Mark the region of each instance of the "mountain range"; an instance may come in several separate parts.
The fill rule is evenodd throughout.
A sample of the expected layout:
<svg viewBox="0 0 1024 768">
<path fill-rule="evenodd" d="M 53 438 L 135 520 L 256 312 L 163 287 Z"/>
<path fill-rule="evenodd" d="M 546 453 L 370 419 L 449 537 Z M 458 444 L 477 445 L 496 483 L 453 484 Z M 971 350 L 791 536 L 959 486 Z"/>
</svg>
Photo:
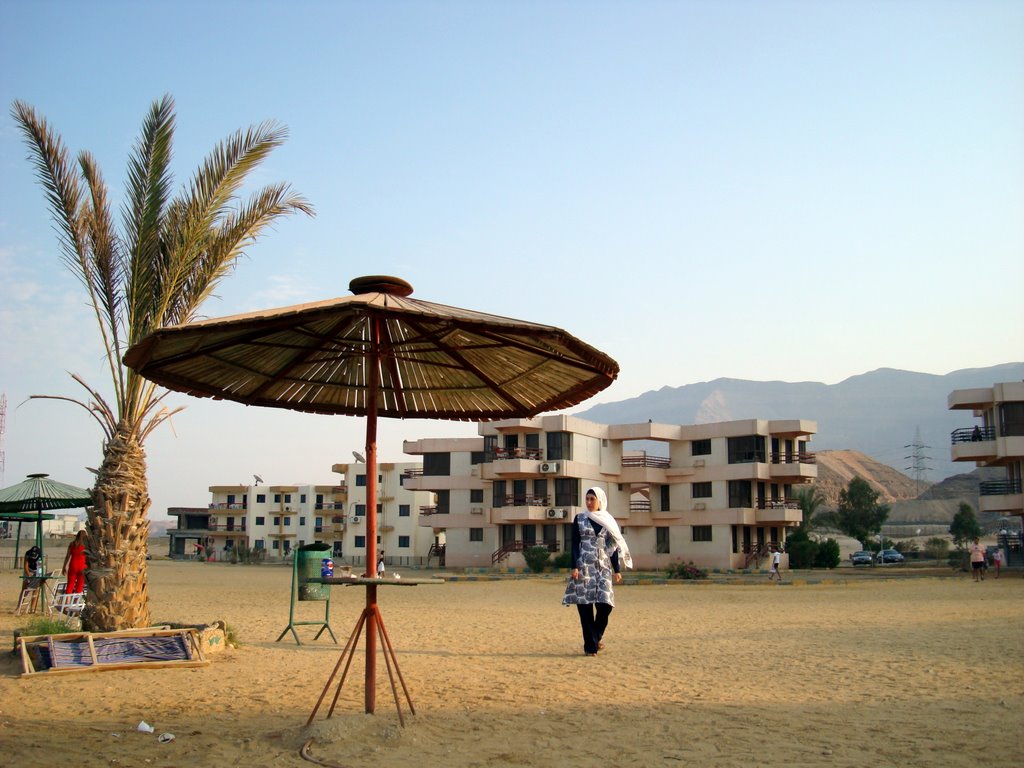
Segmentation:
<svg viewBox="0 0 1024 768">
<path fill-rule="evenodd" d="M 694 424 L 752 418 L 767 419 L 806 419 L 816 421 L 818 430 L 811 440 L 811 451 L 856 450 L 907 475 L 922 485 L 973 470 L 974 464 L 954 464 L 950 458 L 950 434 L 954 429 L 972 426 L 978 422 L 969 411 L 949 411 L 946 400 L 952 390 L 991 386 L 996 383 L 1024 379 L 1024 361 L 982 368 L 964 369 L 937 375 L 885 368 L 854 376 L 833 385 L 816 382 L 755 381 L 725 378 L 676 387 L 666 386 L 627 400 L 597 405 L 574 415 L 591 421 L 610 424 L 652 421 L 673 424 Z M 665 452 L 665 447 L 653 443 L 648 450 Z"/>
</svg>

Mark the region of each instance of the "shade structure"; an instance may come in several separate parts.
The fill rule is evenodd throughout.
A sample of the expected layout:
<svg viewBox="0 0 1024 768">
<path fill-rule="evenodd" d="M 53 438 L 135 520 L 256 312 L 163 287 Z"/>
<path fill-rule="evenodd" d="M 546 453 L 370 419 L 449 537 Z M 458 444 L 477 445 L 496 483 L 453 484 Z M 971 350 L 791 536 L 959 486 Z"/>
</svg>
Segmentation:
<svg viewBox="0 0 1024 768">
<path fill-rule="evenodd" d="M 378 417 L 466 420 L 487 420 L 531 416 L 576 405 L 612 384 L 620 369 L 613 359 L 560 328 L 413 299 L 411 285 L 398 278 L 378 275 L 358 278 L 349 283 L 353 296 L 160 329 L 135 345 L 125 355 L 124 362 L 152 382 L 196 396 L 231 400 L 247 404 L 326 414 L 366 416 L 367 500 L 376 499 L 376 434 Z M 367 584 L 366 712 L 374 712 L 376 622 L 380 621 L 374 584 Z M 366 503 L 367 577 L 372 577 L 376 558 L 376 504 Z"/>
<path fill-rule="evenodd" d="M 42 524 L 44 510 L 70 509 L 91 506 L 93 502 L 91 494 L 88 490 L 50 479 L 46 473 L 29 474 L 25 480 L 15 485 L 0 490 L 0 514 L 13 513 L 35 513 L 34 518 L 37 524 L 36 531 L 36 545 L 42 549 Z M 54 519 L 51 514 L 44 519 Z M 18 519 L 8 517 L 2 519 Z M 18 554 L 16 547 L 16 559 Z"/>
</svg>

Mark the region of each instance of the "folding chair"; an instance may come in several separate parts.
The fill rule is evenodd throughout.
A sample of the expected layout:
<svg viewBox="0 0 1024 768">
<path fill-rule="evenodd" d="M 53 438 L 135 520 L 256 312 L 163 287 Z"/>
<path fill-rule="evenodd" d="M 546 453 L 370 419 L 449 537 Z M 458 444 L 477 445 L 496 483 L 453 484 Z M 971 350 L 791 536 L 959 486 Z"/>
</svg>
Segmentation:
<svg viewBox="0 0 1024 768">
<path fill-rule="evenodd" d="M 15 615 L 20 615 L 24 613 L 31 613 L 37 610 L 41 589 L 43 589 L 42 582 L 36 578 L 24 578 L 23 585 Z"/>
</svg>

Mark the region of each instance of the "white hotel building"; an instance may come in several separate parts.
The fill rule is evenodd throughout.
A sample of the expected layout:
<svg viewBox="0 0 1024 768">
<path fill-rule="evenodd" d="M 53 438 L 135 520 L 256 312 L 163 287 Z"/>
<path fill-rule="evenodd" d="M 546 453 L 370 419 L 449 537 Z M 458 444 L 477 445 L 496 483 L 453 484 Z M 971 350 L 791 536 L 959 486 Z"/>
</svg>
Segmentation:
<svg viewBox="0 0 1024 768">
<path fill-rule="evenodd" d="M 524 566 L 523 549 L 541 544 L 558 553 L 570 546 L 572 518 L 582 509 L 586 489 L 597 485 L 607 492 L 610 510 L 624 531 L 637 569 L 661 569 L 679 560 L 707 568 L 745 568 L 762 557 L 772 545 L 784 545 L 788 529 L 802 521 L 795 490 L 817 477 L 814 455 L 808 452 L 808 442 L 817 429 L 813 421 L 751 419 L 698 425 L 642 424 L 602 425 L 562 414 L 482 423 L 476 438 L 426 439 L 404 442 L 405 453 L 423 457 L 422 467 L 409 468 L 406 489 L 433 492 L 435 501 L 420 511 L 420 523 L 444 541 L 447 568 L 499 568 Z M 662 443 L 665 451 L 650 452 L 651 442 Z"/>
</svg>

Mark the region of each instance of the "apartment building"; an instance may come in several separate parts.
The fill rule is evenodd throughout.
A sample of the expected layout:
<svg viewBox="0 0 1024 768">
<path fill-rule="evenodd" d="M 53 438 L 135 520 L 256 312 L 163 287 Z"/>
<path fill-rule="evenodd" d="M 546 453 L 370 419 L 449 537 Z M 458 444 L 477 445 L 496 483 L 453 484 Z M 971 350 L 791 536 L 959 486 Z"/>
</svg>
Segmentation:
<svg viewBox="0 0 1024 768">
<path fill-rule="evenodd" d="M 973 462 L 980 467 L 1004 467 L 1005 477 L 1000 480 L 981 482 L 979 512 L 990 512 L 1024 517 L 1024 493 L 1022 489 L 1022 467 L 1024 463 L 1024 382 L 996 383 L 993 387 L 955 390 L 948 395 L 948 409 L 953 410 L 970 410 L 976 420 L 974 424 L 964 426 L 953 431 L 951 437 L 951 457 L 953 461 Z"/>
<path fill-rule="evenodd" d="M 210 487 L 211 501 L 208 508 L 169 508 L 168 514 L 178 519 L 177 527 L 169 531 L 171 557 L 187 557 L 195 553 L 197 544 L 216 559 L 230 559 L 232 550 L 241 545 L 264 551 L 267 559 L 284 559 L 296 547 L 315 542 L 331 544 L 334 559 L 341 564 L 361 566 L 365 563 L 366 463 L 343 463 L 331 468 L 342 476 L 336 485 L 219 485 Z M 433 497 L 428 493 L 405 489 L 406 473 L 420 468 L 418 463 L 379 463 L 378 468 L 378 552 L 383 549 L 388 565 L 414 565 L 426 562 L 435 543 L 430 531 L 418 525 L 413 510 L 429 504 Z"/>
<path fill-rule="evenodd" d="M 800 523 L 802 514 L 794 497 L 797 488 L 816 479 L 817 469 L 807 446 L 817 427 L 813 421 L 751 419 L 700 425 L 640 424 L 602 425 L 563 414 L 480 423 L 478 438 L 435 438 L 404 442 L 404 453 L 423 457 L 422 470 L 405 484 L 409 488 L 434 492 L 436 502 L 420 511 L 420 523 L 445 541 L 445 562 L 448 567 L 523 567 L 523 550 L 541 544 L 558 553 L 571 545 L 571 521 L 583 508 L 585 489 L 598 485 L 607 492 L 610 510 L 627 536 L 636 569 L 654 570 L 680 560 L 708 568 L 744 568 L 773 546 L 784 546 L 787 529 Z"/>
</svg>

